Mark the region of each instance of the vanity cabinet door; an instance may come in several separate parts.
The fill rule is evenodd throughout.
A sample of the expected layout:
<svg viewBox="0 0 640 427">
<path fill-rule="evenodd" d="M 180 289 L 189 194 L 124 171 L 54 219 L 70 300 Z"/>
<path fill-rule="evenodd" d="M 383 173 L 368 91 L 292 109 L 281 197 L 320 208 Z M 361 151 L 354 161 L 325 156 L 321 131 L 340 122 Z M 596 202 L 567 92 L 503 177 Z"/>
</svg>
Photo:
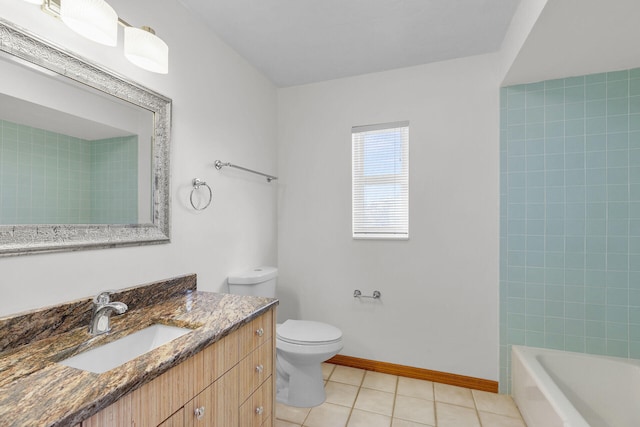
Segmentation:
<svg viewBox="0 0 640 427">
<path fill-rule="evenodd" d="M 226 372 L 238 363 L 238 333 L 236 330 L 222 339 L 206 348 L 195 356 L 202 356 L 202 374 L 197 376 L 196 383 L 200 388 L 196 389 L 194 395 L 195 395 L 211 384 Z"/>
<path fill-rule="evenodd" d="M 238 368 L 234 367 L 184 406 L 184 427 L 238 427 Z"/>
<path fill-rule="evenodd" d="M 130 393 L 131 401 L 133 425 L 137 427 L 156 427 L 170 416 L 181 408 L 194 396 L 195 380 L 197 373 L 202 372 L 201 368 L 202 358 L 201 353 L 190 358 L 146 384 Z"/>
<path fill-rule="evenodd" d="M 131 394 L 128 394 L 111 405 L 81 423 L 82 427 L 100 427 L 123 426 L 132 426 L 132 407 Z"/>
<path fill-rule="evenodd" d="M 167 423 L 166 427 L 181 427 L 183 422 L 178 423 L 177 417 L 182 420 L 184 416 L 175 417 L 171 416 L 182 407 L 193 395 L 194 364 L 202 358 L 190 358 L 148 383 L 128 394 L 83 422 L 81 427 L 115 427 L 113 426 L 154 427 Z"/>
</svg>

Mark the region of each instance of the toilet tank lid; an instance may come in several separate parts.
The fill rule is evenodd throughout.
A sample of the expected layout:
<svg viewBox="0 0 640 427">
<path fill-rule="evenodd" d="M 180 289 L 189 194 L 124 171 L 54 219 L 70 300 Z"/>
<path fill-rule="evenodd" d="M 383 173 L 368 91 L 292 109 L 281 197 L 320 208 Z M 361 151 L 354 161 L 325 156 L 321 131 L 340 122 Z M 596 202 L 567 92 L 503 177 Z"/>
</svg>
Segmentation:
<svg viewBox="0 0 640 427">
<path fill-rule="evenodd" d="M 278 271 L 276 267 L 264 266 L 260 266 L 247 271 L 242 272 L 235 274 L 229 275 L 228 280 L 228 284 L 254 284 L 261 283 L 274 278 L 277 277 Z"/>
</svg>

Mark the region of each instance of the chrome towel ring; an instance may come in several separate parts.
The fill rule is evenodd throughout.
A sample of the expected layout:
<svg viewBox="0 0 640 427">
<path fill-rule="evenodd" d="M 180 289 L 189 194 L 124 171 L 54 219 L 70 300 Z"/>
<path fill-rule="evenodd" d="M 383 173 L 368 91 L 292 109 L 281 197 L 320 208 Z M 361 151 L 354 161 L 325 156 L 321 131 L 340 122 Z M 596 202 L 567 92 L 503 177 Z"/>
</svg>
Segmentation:
<svg viewBox="0 0 640 427">
<path fill-rule="evenodd" d="M 190 203 L 194 209 L 200 211 L 205 209 L 211 204 L 212 198 L 212 190 L 206 182 L 201 180 L 195 177 L 192 181 L 193 188 L 190 195 Z M 199 208 L 195 206 L 193 199 L 194 192 L 200 188 L 202 186 L 207 188 L 209 193 L 209 197 L 208 201 L 205 206 Z"/>
</svg>

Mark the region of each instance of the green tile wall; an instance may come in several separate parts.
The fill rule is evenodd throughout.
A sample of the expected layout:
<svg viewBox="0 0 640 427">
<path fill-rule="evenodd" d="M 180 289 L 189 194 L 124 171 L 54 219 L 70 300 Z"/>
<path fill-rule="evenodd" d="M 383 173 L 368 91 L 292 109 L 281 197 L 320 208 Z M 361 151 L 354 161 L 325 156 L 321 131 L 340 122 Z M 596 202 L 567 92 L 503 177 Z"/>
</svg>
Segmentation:
<svg viewBox="0 0 640 427">
<path fill-rule="evenodd" d="M 0 120 L 0 224 L 137 223 L 137 136 L 103 141 L 89 141 L 14 123 Z M 103 203 L 102 198 L 114 203 L 103 213 L 97 214 L 95 207 Z M 97 191 L 92 186 L 97 176 L 105 179 L 104 188 L 110 189 Z M 97 175 L 94 170 L 97 166 L 103 168 L 104 174 Z"/>
<path fill-rule="evenodd" d="M 91 200 L 91 217 L 93 223 L 114 224 L 130 224 L 138 222 L 138 153 L 137 136 L 131 136 L 91 141 L 91 192 L 93 196 Z"/>
<path fill-rule="evenodd" d="M 640 359 L 640 69 L 634 69 L 501 88 L 501 155 L 500 312 L 500 388 L 503 393 L 509 391 L 511 345 L 524 345 Z"/>
</svg>

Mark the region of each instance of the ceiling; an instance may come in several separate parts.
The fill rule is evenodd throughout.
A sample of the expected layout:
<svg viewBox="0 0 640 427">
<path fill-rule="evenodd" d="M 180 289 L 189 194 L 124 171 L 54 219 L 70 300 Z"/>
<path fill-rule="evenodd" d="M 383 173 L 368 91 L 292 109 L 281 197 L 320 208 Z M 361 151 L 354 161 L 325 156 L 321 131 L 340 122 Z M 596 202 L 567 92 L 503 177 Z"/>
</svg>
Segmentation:
<svg viewBox="0 0 640 427">
<path fill-rule="evenodd" d="M 637 20 L 640 15 L 640 0 L 549 0 L 546 5 L 506 76 L 503 85 L 509 85 L 541 81 L 546 80 L 640 67 L 640 25 Z"/>
<path fill-rule="evenodd" d="M 511 20 L 520 0 L 257 0 L 179 0 L 195 15 L 199 17 L 229 45 L 269 78 L 279 88 L 417 65 L 497 51 L 500 47 Z"/>
</svg>

